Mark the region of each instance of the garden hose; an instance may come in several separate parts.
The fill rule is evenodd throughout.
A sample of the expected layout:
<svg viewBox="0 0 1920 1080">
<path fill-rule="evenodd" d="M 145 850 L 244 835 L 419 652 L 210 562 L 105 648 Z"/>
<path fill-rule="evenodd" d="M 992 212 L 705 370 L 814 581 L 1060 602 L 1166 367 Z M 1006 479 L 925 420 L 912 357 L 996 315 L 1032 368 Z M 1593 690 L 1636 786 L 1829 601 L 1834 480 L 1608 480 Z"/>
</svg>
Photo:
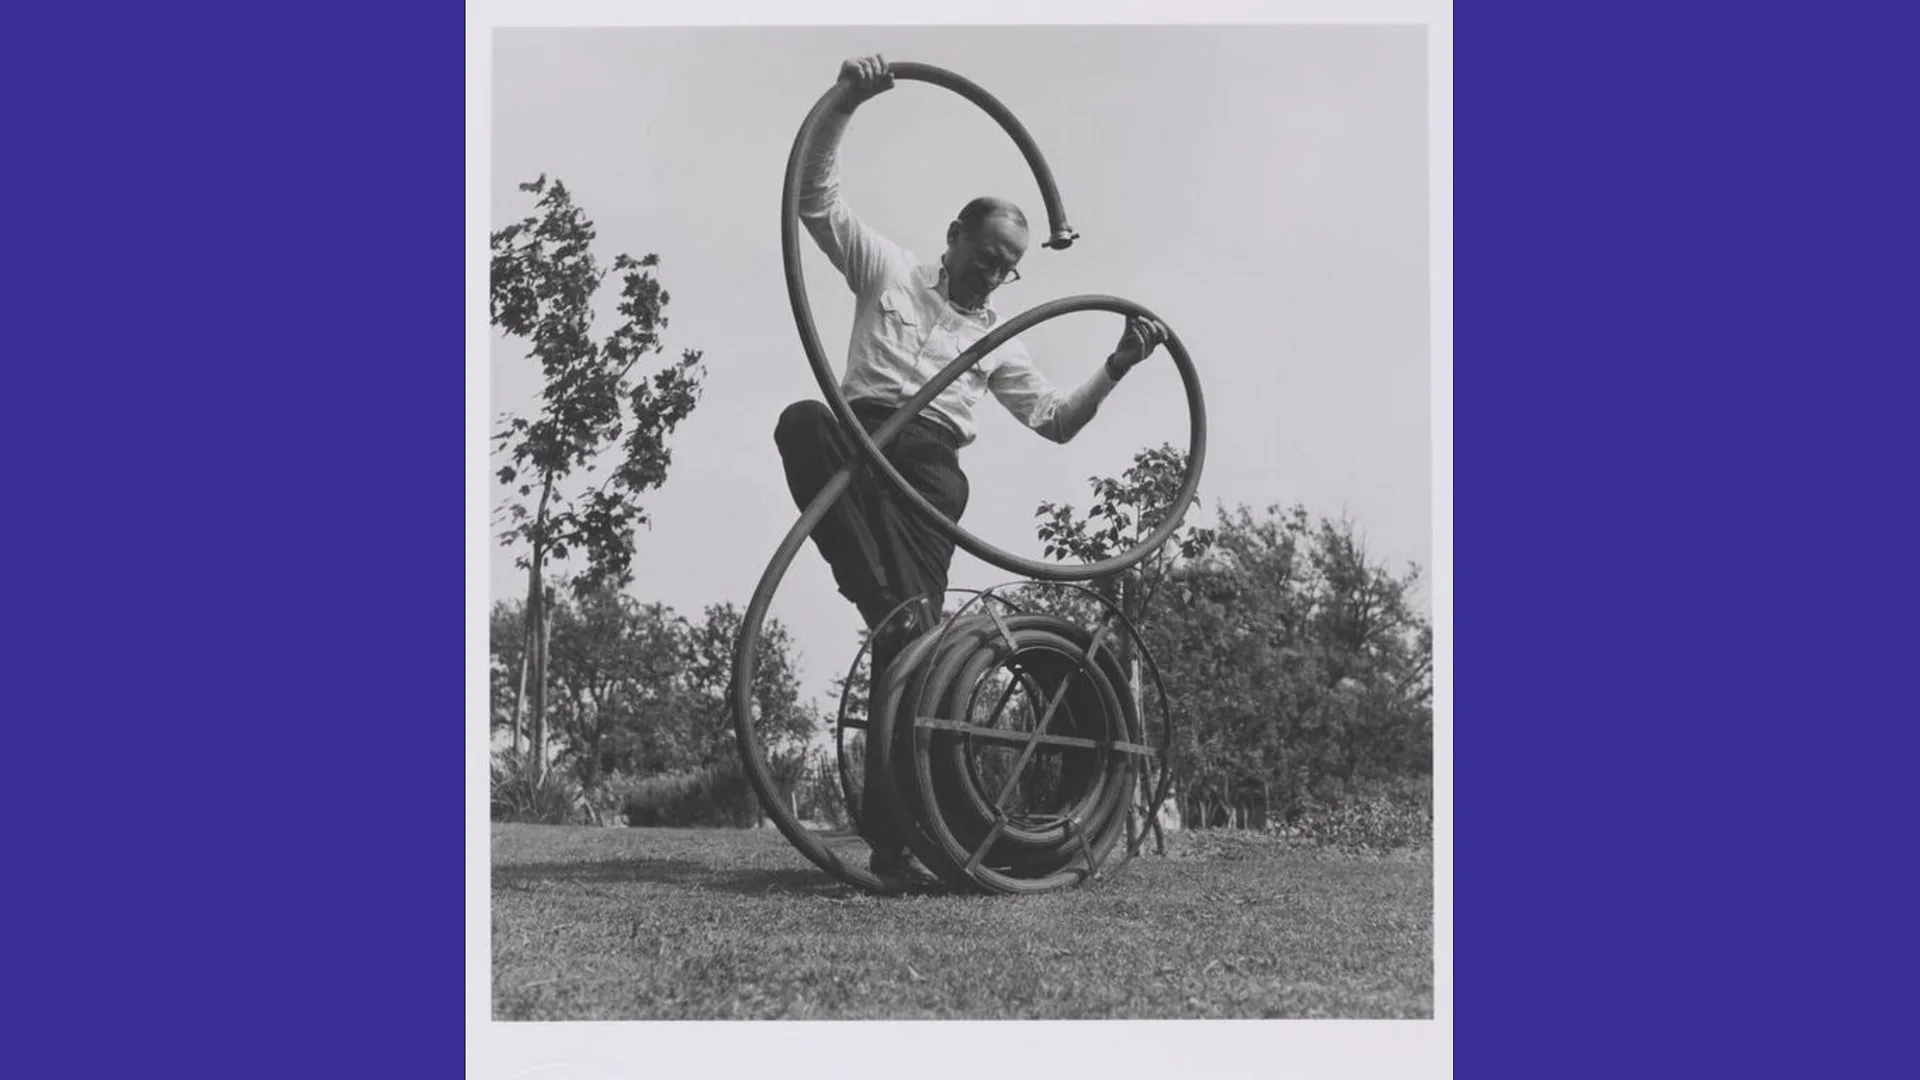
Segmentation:
<svg viewBox="0 0 1920 1080">
<path fill-rule="evenodd" d="M 1156 812 L 1171 779 L 1165 764 L 1172 718 L 1163 723 L 1161 747 L 1146 745 L 1144 724 L 1112 643 L 1112 621 L 1094 631 L 1056 616 L 1023 611 L 991 589 L 903 649 L 874 693 L 866 739 L 882 789 L 866 792 L 862 808 L 847 787 L 849 812 L 903 814 L 913 852 L 951 886 L 998 893 L 1043 892 L 1096 875 L 1125 825 L 1142 761 L 1159 759 L 1162 773 L 1149 814 Z M 800 256 L 798 198 L 801 171 L 825 115 L 840 107 L 853 87 L 839 80 L 820 98 L 802 124 L 789 156 L 780 212 L 787 289 L 804 351 L 829 406 L 859 457 L 830 478 L 785 537 L 759 579 L 736 643 L 731 697 L 741 762 L 768 816 L 796 849 L 835 878 L 871 892 L 891 889 L 864 866 L 843 859 L 799 821 L 777 789 L 754 727 L 752 687 L 762 632 L 772 597 L 799 550 L 863 465 L 885 479 L 908 506 L 959 546 L 990 564 L 1040 582 L 1062 584 L 1110 577 L 1136 565 L 1167 543 L 1196 496 L 1205 454 L 1205 413 L 1197 373 L 1176 333 L 1164 342 L 1183 382 L 1191 421 L 1184 482 L 1156 529 L 1132 549 L 1096 563 L 1062 565 L 1026 559 L 987 544 L 944 516 L 901 476 L 880 450 L 952 382 L 1003 343 L 1052 318 L 1086 310 L 1160 320 L 1139 304 L 1114 296 L 1085 295 L 1047 302 L 1004 322 L 959 355 L 870 435 L 854 417 L 821 347 L 805 288 Z M 1006 107 L 972 82 L 930 64 L 890 64 L 893 78 L 945 87 L 982 108 L 1015 141 L 1039 185 L 1049 221 L 1048 249 L 1064 250 L 1077 238 L 1038 146 Z M 1017 755 L 1010 774 L 982 776 L 979 749 L 992 745 L 1012 746 Z M 999 726 L 1018 690 L 1033 726 L 1018 730 Z M 985 724 L 973 720 L 984 687 L 1003 689 Z M 1121 616 L 1118 623 L 1144 653 L 1143 644 Z M 1037 784 L 1045 808 L 1030 803 Z M 1036 768 L 1044 746 L 1051 766 Z"/>
</svg>

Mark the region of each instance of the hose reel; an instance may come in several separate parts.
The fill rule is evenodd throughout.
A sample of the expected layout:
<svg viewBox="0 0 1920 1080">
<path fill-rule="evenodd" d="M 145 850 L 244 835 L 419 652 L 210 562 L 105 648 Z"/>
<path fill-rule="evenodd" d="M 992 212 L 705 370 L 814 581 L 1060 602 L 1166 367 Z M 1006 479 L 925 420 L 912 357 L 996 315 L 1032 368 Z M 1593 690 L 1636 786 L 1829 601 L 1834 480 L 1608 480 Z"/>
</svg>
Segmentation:
<svg viewBox="0 0 1920 1080">
<path fill-rule="evenodd" d="M 844 695 L 835 735 L 848 811 L 856 819 L 871 806 L 910 826 L 906 838 L 921 861 L 953 888 L 1003 893 L 1041 892 L 1097 877 L 1124 838 L 1130 858 L 1144 834 L 1130 838 L 1127 819 L 1144 787 L 1156 812 L 1171 782 L 1172 719 L 1156 665 L 1122 612 L 1108 605 L 1105 619 L 1076 618 L 1026 610 L 1001 594 L 1009 588 L 1030 595 L 1041 583 L 1027 582 L 987 590 L 906 647 L 876 688 L 866 723 L 849 723 Z M 1129 672 L 1121 665 L 1121 642 L 1131 642 L 1159 691 L 1158 723 L 1138 709 Z M 864 727 L 864 752 L 850 754 L 848 733 Z"/>
</svg>

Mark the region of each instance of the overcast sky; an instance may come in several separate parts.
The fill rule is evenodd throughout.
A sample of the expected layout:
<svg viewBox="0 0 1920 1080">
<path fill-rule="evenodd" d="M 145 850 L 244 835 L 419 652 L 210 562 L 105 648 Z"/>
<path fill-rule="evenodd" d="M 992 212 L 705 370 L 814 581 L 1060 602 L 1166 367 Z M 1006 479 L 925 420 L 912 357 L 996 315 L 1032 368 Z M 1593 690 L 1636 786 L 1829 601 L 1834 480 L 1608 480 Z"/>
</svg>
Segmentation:
<svg viewBox="0 0 1920 1080">
<path fill-rule="evenodd" d="M 949 91 L 909 82 L 861 107 L 843 144 L 843 192 L 858 215 L 927 262 L 937 256 L 953 213 L 971 196 L 998 193 L 1024 205 L 1035 228 L 1020 280 L 995 294 L 1002 315 L 1083 292 L 1119 295 L 1154 309 L 1184 340 L 1202 377 L 1210 425 L 1200 521 L 1218 504 L 1295 504 L 1356 520 L 1376 557 L 1431 567 L 1426 66 L 1420 27 L 1141 26 L 502 30 L 494 38 L 491 167 L 492 227 L 530 212 L 515 184 L 542 174 L 563 180 L 598 227 L 603 263 L 617 251 L 658 253 L 670 302 L 667 350 L 704 349 L 708 371 L 702 403 L 674 435 L 671 479 L 646 501 L 656 523 L 638 536 L 633 595 L 695 616 L 707 602 L 744 603 L 797 512 L 786 490 L 771 430 L 785 404 L 818 395 L 798 343 L 782 277 L 778 209 L 785 164 L 797 126 L 849 56 L 873 53 L 945 67 L 982 85 L 1018 115 L 1047 157 L 1080 240 L 1067 252 L 1048 251 L 1039 193 L 1011 141 L 983 114 Z M 964 526 L 995 545 L 1038 559 L 1033 510 L 1044 499 L 1087 505 L 1087 477 L 1123 472 L 1138 448 L 1186 440 L 1187 418 L 1178 376 L 1162 354 L 1128 377 L 1076 441 L 1059 447 L 1023 429 L 989 397 L 980 405 L 980 437 L 960 458 L 974 489 Z M 772 611 L 796 633 L 806 691 L 826 705 L 827 682 L 850 661 L 860 623 L 810 544 L 787 575 Z M 1084 380 L 1115 344 L 1121 318 L 1098 312 L 1057 319 L 1023 337 L 1042 370 L 1065 390 Z M 836 365 L 844 361 L 852 297 L 805 235 L 807 280 L 823 342 Z M 533 412 L 539 377 L 517 342 L 494 337 L 490 412 Z M 522 596 L 525 577 L 496 543 L 490 575 L 493 599 Z M 979 588 L 1010 576 L 960 551 L 952 584 Z"/>
</svg>

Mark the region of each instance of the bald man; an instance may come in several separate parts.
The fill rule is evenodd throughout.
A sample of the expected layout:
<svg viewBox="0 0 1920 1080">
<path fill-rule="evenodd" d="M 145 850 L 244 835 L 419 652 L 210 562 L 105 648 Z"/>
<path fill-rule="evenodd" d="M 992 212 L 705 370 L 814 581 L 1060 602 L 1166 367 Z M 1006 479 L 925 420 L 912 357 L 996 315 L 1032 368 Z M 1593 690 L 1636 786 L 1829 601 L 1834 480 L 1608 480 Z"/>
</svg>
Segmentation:
<svg viewBox="0 0 1920 1080">
<path fill-rule="evenodd" d="M 869 434 L 1001 319 L 989 301 L 998 288 L 1019 280 L 1018 266 L 1030 243 L 1027 221 L 1018 205 L 988 196 L 969 201 L 946 229 L 945 250 L 929 264 L 862 224 L 839 196 L 836 149 L 856 107 L 892 86 L 893 77 L 879 55 L 845 61 L 838 76 L 853 88 L 820 125 L 810 158 L 803 163 L 798 202 L 803 224 L 858 299 L 841 391 Z M 1041 374 L 1017 339 L 1003 344 L 948 386 L 882 451 L 898 472 L 939 511 L 957 523 L 968 506 L 970 487 L 957 453 L 975 438 L 974 408 L 988 392 L 1027 427 L 1053 442 L 1067 443 L 1087 424 L 1127 371 L 1147 358 L 1168 336 L 1164 324 L 1132 318 L 1115 349 L 1088 381 L 1062 394 Z M 862 471 L 812 534 L 843 595 L 855 604 L 874 635 L 873 686 L 904 645 L 938 622 L 955 545 L 896 496 L 886 481 Z M 791 493 L 802 509 L 857 452 L 824 403 L 808 400 L 787 407 L 775 433 Z M 889 884 L 923 882 L 931 877 L 910 856 L 887 808 L 870 805 L 862 816 L 863 833 L 874 851 L 871 869 Z M 896 606 L 911 601 L 907 609 L 880 627 Z"/>
</svg>

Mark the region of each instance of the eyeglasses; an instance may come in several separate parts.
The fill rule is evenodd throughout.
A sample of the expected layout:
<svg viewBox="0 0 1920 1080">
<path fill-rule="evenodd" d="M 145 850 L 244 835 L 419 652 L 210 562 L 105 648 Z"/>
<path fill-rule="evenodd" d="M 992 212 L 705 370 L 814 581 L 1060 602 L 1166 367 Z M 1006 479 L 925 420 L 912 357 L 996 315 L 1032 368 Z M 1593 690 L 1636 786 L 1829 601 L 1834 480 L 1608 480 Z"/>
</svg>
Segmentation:
<svg viewBox="0 0 1920 1080">
<path fill-rule="evenodd" d="M 1019 270 L 1015 266 L 993 263 L 976 257 L 973 261 L 973 266 L 982 273 L 991 277 L 997 286 L 1017 282 L 1021 277 Z"/>
</svg>

